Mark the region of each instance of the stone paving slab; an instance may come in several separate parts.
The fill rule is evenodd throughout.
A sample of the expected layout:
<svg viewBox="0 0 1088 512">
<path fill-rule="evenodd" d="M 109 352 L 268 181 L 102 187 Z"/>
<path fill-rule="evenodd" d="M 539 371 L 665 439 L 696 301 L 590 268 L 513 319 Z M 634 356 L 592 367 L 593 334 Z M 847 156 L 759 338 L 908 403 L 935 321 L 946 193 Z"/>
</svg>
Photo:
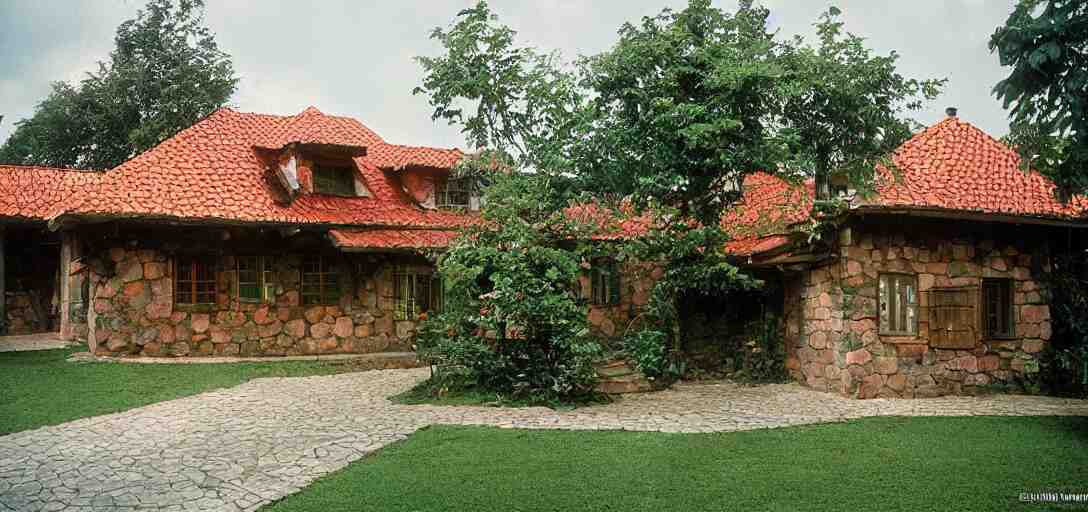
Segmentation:
<svg viewBox="0 0 1088 512">
<path fill-rule="evenodd" d="M 0 510 L 32 511 L 165 510 L 251 510 L 295 492 L 315 480 L 389 444 L 404 439 L 419 428 L 432 424 L 487 425 L 511 428 L 656 431 L 665 432 L 722 432 L 839 421 L 871 416 L 998 415 L 1088 415 L 1088 401 L 1026 396 L 957 397 L 909 400 L 850 400 L 792 385 L 745 387 L 726 383 L 681 385 L 664 392 L 630 396 L 616 403 L 561 412 L 543 408 L 406 406 L 391 404 L 385 397 L 408 389 L 429 374 L 425 369 L 385 370 L 315 377 L 258 379 L 237 387 L 156 404 L 116 414 L 95 417 L 0 437 Z"/>
<path fill-rule="evenodd" d="M 0 352 L 33 351 L 59 349 L 67 347 L 70 343 L 60 338 L 58 333 L 36 333 L 38 334 L 3 336 L 0 336 Z"/>
</svg>

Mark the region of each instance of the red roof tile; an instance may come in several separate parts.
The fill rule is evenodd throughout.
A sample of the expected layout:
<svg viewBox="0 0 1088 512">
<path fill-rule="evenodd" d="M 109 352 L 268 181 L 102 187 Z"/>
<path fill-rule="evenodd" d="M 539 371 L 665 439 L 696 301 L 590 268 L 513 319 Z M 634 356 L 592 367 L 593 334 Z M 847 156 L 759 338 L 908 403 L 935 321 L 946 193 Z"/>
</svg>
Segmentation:
<svg viewBox="0 0 1088 512">
<path fill-rule="evenodd" d="M 474 222 L 475 215 L 422 209 L 407 199 L 396 177 L 380 168 L 382 149 L 377 163 L 368 156 L 355 158 L 357 167 L 372 197 L 337 197 L 305 194 L 291 201 L 287 201 L 265 151 L 256 148 L 280 148 L 289 143 L 321 144 L 375 148 L 388 146 L 378 135 L 354 119 L 326 115 L 312 107 L 297 115 L 287 117 L 237 112 L 230 109 L 222 109 L 150 150 L 105 173 L 100 186 L 88 191 L 64 213 L 74 215 L 151 218 L 252 223 L 454 227 Z M 458 154 L 455 150 L 433 149 L 426 153 Z M 448 157 L 435 165 L 449 163 L 452 159 Z"/>
<path fill-rule="evenodd" d="M 463 153 L 457 149 L 451 149 L 397 145 L 381 143 L 368 147 L 367 155 L 369 160 L 381 169 L 400 170 L 410 167 L 421 167 L 445 169 L 451 168 L 461 160 Z"/>
<path fill-rule="evenodd" d="M 915 136 L 898 148 L 892 159 L 898 170 L 894 172 L 881 167 L 876 197 L 857 201 L 855 206 L 898 207 L 1012 215 L 1017 216 L 1072 219 L 1083 218 L 1088 210 L 1088 198 L 1079 195 L 1065 205 L 1054 197 L 1054 183 L 1037 172 L 1020 170 L 1020 157 L 1014 150 L 974 126 L 955 117 L 949 117 Z"/>
<path fill-rule="evenodd" d="M 75 194 L 94 186 L 101 179 L 102 173 L 33 166 L 16 166 L 0 165 L 0 218 L 6 218 L 33 221 L 44 221 L 50 219 L 71 202 Z"/>
<path fill-rule="evenodd" d="M 459 231 L 451 230 L 386 229 L 348 230 L 333 230 L 328 231 L 335 247 L 346 250 L 417 249 L 436 249 L 448 247 L 451 242 L 459 235 Z"/>
<path fill-rule="evenodd" d="M 594 240 L 620 240 L 634 238 L 645 234 L 653 227 L 654 221 L 650 214 L 637 214 L 629 208 L 619 213 L 600 205 L 591 203 L 583 203 L 570 206 L 562 211 L 564 216 L 595 229 Z"/>
</svg>

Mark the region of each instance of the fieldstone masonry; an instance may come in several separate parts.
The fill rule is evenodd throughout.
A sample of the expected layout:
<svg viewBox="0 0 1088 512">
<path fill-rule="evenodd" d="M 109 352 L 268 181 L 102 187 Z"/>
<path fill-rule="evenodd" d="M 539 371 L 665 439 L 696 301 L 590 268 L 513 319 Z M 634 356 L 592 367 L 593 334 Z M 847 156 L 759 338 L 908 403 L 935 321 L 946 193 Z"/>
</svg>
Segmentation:
<svg viewBox="0 0 1088 512">
<path fill-rule="evenodd" d="M 970 234 L 951 238 L 919 231 L 910 238 L 901 230 L 894 235 L 875 228 L 843 230 L 835 262 L 806 270 L 786 280 L 786 313 L 787 367 L 795 379 L 810 387 L 859 398 L 888 397 L 928 397 L 951 394 L 972 394 L 994 383 L 1014 383 L 1030 371 L 1051 335 L 1050 313 L 1043 284 L 1032 271 L 1050 272 L 1044 255 L 1030 254 L 1016 243 L 1001 243 L 986 235 Z M 979 289 L 983 278 L 1010 278 L 1014 284 L 1013 308 L 1016 337 L 1011 339 L 979 339 L 970 347 L 951 347 L 930 337 L 927 310 L 931 290 L 965 287 Z M 884 271 L 916 275 L 918 286 L 918 331 L 916 336 L 884 336 L 878 330 L 878 275 Z"/>
<path fill-rule="evenodd" d="M 341 294 L 338 304 L 306 306 L 300 303 L 299 256 L 277 258 L 273 268 L 276 281 L 275 300 L 268 303 L 239 302 L 235 288 L 233 256 L 222 256 L 217 274 L 217 302 L 213 305 L 178 305 L 174 303 L 173 272 L 170 257 L 160 250 L 116 247 L 108 251 L 106 265 L 91 269 L 92 299 L 88 322 L 95 327 L 89 335 L 89 344 L 98 355 L 195 356 L 271 356 L 409 351 L 417 320 L 395 321 L 391 263 L 361 261 L 359 266 L 345 259 L 340 270 Z"/>
<path fill-rule="evenodd" d="M 24 292 L 12 292 L 7 294 L 6 301 L 6 311 L 7 323 L 6 334 L 13 335 L 22 335 L 29 334 L 46 330 L 38 326 L 39 321 L 31 305 L 31 298 L 29 294 Z"/>
</svg>

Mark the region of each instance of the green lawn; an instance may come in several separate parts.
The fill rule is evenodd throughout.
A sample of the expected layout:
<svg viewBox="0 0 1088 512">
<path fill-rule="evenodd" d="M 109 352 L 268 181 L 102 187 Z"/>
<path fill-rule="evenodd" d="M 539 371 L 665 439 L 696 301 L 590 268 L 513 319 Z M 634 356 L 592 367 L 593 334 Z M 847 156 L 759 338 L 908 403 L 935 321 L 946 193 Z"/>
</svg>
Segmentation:
<svg viewBox="0 0 1088 512">
<path fill-rule="evenodd" d="M 318 375 L 335 373 L 344 367 L 318 362 L 277 362 L 261 363 L 168 365 L 160 364 L 72 363 L 65 360 L 72 352 L 85 348 L 30 352 L 0 353 L 0 435 L 64 422 L 80 418 L 117 412 L 157 402 L 195 394 L 214 389 L 234 386 L 255 378 Z"/>
<path fill-rule="evenodd" d="M 846 423 L 737 433 L 691 435 L 614 432 L 524 431 L 477 427 L 433 427 L 330 476 L 266 509 L 273 512 L 353 510 L 408 511 L 457 510 L 545 511 L 572 510 L 656 511 L 667 510 L 874 510 L 1052 510 L 1054 506 L 1018 503 L 1018 493 L 1058 490 L 1088 493 L 1088 418 L 876 418 Z"/>
</svg>

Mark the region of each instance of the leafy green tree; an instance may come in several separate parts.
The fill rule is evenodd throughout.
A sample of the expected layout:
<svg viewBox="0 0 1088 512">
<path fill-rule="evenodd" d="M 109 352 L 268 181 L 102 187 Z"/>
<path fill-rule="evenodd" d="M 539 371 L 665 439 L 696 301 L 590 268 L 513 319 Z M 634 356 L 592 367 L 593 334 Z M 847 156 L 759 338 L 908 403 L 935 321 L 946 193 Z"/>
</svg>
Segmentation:
<svg viewBox="0 0 1088 512">
<path fill-rule="evenodd" d="M 1063 193 L 1088 191 L 1088 4 L 1081 0 L 1020 0 L 1004 25 L 998 28 L 989 41 L 990 50 L 998 54 L 1001 64 L 1012 68 L 1008 77 L 996 84 L 993 91 L 1009 110 L 1012 123 L 1011 141 L 1018 144 L 1025 161 L 1053 179 Z"/>
<path fill-rule="evenodd" d="M 460 11 L 451 27 L 434 29 L 430 36 L 444 47 L 445 53 L 438 57 L 416 57 L 425 72 L 422 84 L 414 89 L 414 94 L 426 94 L 434 110 L 432 118 L 460 125 L 469 143 L 476 149 L 498 150 L 513 155 L 520 165 L 545 170 L 568 168 L 562 149 L 568 144 L 583 97 L 573 73 L 565 68 L 557 52 L 545 54 L 516 44 L 514 31 L 499 23 L 486 2 L 482 1 L 471 8 Z"/>
<path fill-rule="evenodd" d="M 711 223 L 733 196 L 745 174 L 760 169 L 775 169 L 775 163 L 785 158 L 785 146 L 768 123 L 778 110 L 778 82 L 784 70 L 778 61 L 778 46 L 766 28 L 769 11 L 745 4 L 733 15 L 711 6 L 709 0 L 694 0 L 682 11 L 663 10 L 658 16 L 644 18 L 639 25 L 626 24 L 619 29 L 619 41 L 609 50 L 581 61 L 582 80 L 592 96 L 589 115 L 574 151 L 577 169 L 586 189 L 608 190 L 631 195 L 644 204 L 655 200 Z"/>
<path fill-rule="evenodd" d="M 236 87 L 237 81 L 230 58 L 219 49 L 210 30 L 204 24 L 204 0 L 151 0 L 136 16 L 118 26 L 113 50 L 108 62 L 100 62 L 98 70 L 89 74 L 77 87 L 62 83 L 54 84 L 52 93 L 37 106 L 34 116 L 18 123 L 15 131 L 0 149 L 0 161 L 8 163 L 71 166 L 98 169 L 111 168 L 173 135 L 226 104 Z"/>
<path fill-rule="evenodd" d="M 536 401 L 574 397 L 588 393 L 596 380 L 593 364 L 602 348 L 590 334 L 586 311 L 573 286 L 592 247 L 581 242 L 584 228 L 556 212 L 557 192 L 547 174 L 497 173 L 486 191 L 486 204 L 481 214 L 486 224 L 468 231 L 440 258 L 439 269 L 445 281 L 447 301 L 443 313 L 425 323 L 416 342 L 422 357 L 442 369 L 464 368 L 473 382 L 485 388 Z"/>
<path fill-rule="evenodd" d="M 922 80 L 903 77 L 896 69 L 898 54 L 894 51 L 885 56 L 874 55 L 861 37 L 844 31 L 844 25 L 838 18 L 840 10 L 833 7 L 822 15 L 817 25 L 818 42 L 814 47 L 798 37 L 782 47 L 782 64 L 785 70 L 779 82 L 782 105 L 780 135 L 791 143 L 783 168 L 798 174 L 816 176 L 818 197 L 830 197 L 830 182 L 833 174 L 841 178 L 841 183 L 864 189 L 870 184 L 875 165 L 884 160 L 921 125 L 907 115 L 921 109 L 926 101 L 936 97 L 947 80 L 933 79 Z"/>
</svg>

